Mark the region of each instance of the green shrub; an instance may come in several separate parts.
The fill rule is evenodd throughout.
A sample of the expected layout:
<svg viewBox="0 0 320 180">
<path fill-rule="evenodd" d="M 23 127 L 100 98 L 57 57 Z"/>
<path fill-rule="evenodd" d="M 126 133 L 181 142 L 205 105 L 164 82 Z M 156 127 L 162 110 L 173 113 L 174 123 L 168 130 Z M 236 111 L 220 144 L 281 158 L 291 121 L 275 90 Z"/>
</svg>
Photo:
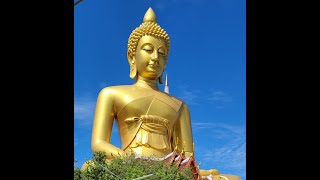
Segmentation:
<svg viewBox="0 0 320 180">
<path fill-rule="evenodd" d="M 92 160 L 98 164 L 93 165 L 88 163 L 88 168 L 82 171 L 78 168 L 74 168 L 74 180 L 129 180 L 151 174 L 153 175 L 144 179 L 149 180 L 188 180 L 193 179 L 192 172 L 190 168 L 185 168 L 178 171 L 179 167 L 175 165 L 169 167 L 161 161 L 154 161 L 150 159 L 135 159 L 133 155 L 130 155 L 122 157 L 118 156 L 114 157 L 112 161 L 108 163 L 105 162 L 106 156 L 104 152 L 98 152 L 94 154 Z M 115 174 L 117 177 L 113 176 L 112 174 L 108 173 L 108 170 Z"/>
</svg>

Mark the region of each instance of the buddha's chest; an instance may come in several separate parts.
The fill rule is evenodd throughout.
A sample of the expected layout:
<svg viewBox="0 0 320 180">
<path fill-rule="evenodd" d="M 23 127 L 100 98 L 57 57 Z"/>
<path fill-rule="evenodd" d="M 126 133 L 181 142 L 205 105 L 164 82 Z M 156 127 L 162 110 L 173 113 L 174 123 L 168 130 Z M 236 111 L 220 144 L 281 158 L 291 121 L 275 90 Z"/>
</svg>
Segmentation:
<svg viewBox="0 0 320 180">
<path fill-rule="evenodd" d="M 179 112 L 182 102 L 179 101 L 173 98 L 162 93 L 152 93 L 150 94 L 146 93 L 145 95 L 141 95 L 140 97 L 135 96 L 129 97 L 131 96 L 123 97 L 127 99 L 127 102 L 125 99 L 124 102 L 117 111 L 118 112 L 116 116 L 117 119 L 120 124 L 124 122 L 125 119 L 135 117 L 139 117 L 142 115 L 151 115 L 158 116 L 160 117 L 168 120 L 170 125 L 173 125 L 177 119 L 179 115 Z"/>
</svg>

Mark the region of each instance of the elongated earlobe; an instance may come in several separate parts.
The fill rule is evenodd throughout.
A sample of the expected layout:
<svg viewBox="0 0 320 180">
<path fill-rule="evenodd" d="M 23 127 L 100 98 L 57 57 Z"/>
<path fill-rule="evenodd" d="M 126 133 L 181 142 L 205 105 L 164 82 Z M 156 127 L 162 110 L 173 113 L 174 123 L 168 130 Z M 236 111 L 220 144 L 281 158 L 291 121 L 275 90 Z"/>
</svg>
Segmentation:
<svg viewBox="0 0 320 180">
<path fill-rule="evenodd" d="M 130 56 L 129 57 L 129 52 L 128 55 L 128 62 L 130 66 L 130 71 L 129 75 L 131 79 L 135 79 L 135 78 L 137 74 L 137 70 L 135 62 L 135 58 Z"/>
<path fill-rule="evenodd" d="M 129 75 L 131 79 L 134 79 L 136 77 L 137 73 L 137 69 L 135 65 L 136 64 L 132 64 L 131 66 L 130 64 L 130 75 Z"/>
</svg>

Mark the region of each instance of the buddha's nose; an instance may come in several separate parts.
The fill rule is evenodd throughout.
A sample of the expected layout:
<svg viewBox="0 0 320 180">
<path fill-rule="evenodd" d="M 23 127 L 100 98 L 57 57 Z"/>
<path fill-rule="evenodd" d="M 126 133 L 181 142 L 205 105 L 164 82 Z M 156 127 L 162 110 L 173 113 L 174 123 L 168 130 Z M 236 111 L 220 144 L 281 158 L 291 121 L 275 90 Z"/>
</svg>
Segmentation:
<svg viewBox="0 0 320 180">
<path fill-rule="evenodd" d="M 154 53 L 151 54 L 151 60 L 156 61 L 158 60 L 158 52 L 156 50 L 152 52 Z"/>
</svg>

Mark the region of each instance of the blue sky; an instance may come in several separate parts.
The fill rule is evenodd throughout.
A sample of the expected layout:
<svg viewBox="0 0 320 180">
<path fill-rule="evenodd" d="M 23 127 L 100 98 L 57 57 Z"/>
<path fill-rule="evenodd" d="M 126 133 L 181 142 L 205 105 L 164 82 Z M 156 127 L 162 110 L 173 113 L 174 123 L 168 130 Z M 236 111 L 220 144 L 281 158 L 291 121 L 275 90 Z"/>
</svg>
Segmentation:
<svg viewBox="0 0 320 180">
<path fill-rule="evenodd" d="M 131 32 L 142 23 L 143 17 L 148 8 L 152 7 L 156 14 L 159 24 L 169 35 L 171 42 L 167 68 L 165 72 L 169 78 L 170 94 L 180 98 L 186 102 L 190 109 L 195 147 L 195 156 L 197 163 L 201 162 L 200 169 L 217 168 L 221 173 L 239 175 L 245 180 L 246 176 L 246 48 L 246 17 L 245 0 L 135 0 L 129 1 L 119 0 L 115 1 L 105 0 L 85 0 L 74 8 L 74 135 L 74 158 L 78 160 L 75 166 L 80 167 L 88 159 L 92 158 L 92 153 L 90 145 L 92 126 L 96 99 L 100 90 L 107 86 L 132 84 L 133 80 L 129 78 L 129 67 L 126 56 L 128 39 Z M 114 126 L 110 143 L 120 147 L 120 142 L 117 130 Z M 164 89 L 163 84 L 158 87 Z"/>
</svg>

